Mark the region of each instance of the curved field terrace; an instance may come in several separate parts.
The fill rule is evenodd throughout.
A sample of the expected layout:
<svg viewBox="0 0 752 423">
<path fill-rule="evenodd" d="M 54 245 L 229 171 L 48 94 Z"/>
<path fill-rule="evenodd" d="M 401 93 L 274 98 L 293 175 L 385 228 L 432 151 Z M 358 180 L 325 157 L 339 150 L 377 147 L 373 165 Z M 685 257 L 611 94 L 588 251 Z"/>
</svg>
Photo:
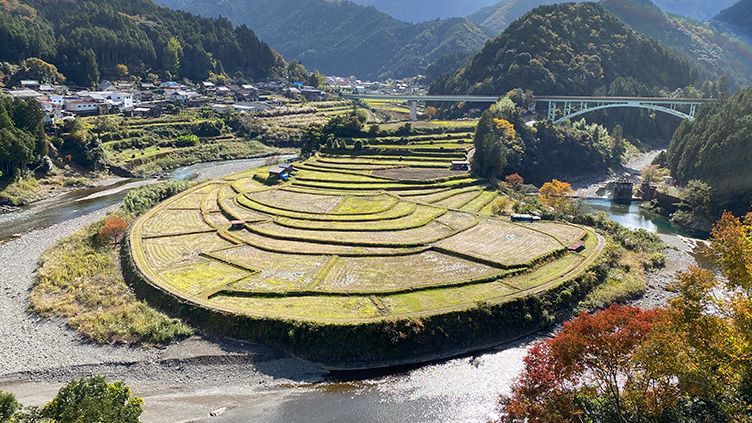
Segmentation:
<svg viewBox="0 0 752 423">
<path fill-rule="evenodd" d="M 497 305 L 554 288 L 581 275 L 599 256 L 605 244 L 603 238 L 587 228 L 553 222 L 517 223 L 491 216 L 491 205 L 500 194 L 466 172 L 448 172 L 448 160 L 465 157 L 463 152 L 453 152 L 443 157 L 420 154 L 410 158 L 370 155 L 321 155 L 299 164 L 290 181 L 268 186 L 266 169 L 245 172 L 200 185 L 157 206 L 136 222 L 129 235 L 131 253 L 137 269 L 151 284 L 177 298 L 216 311 L 258 318 L 326 324 L 355 324 L 433 316 L 474 308 L 481 304 Z M 584 249 L 573 251 L 567 248 L 584 239 Z"/>
</svg>

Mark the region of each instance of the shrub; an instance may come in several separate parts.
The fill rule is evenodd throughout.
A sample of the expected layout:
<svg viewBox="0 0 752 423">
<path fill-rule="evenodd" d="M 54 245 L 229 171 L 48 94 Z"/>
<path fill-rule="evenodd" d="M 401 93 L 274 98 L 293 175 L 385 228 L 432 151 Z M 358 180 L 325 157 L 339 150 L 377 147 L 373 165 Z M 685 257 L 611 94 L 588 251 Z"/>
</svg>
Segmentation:
<svg viewBox="0 0 752 423">
<path fill-rule="evenodd" d="M 214 120 L 204 121 L 198 124 L 195 130 L 195 134 L 201 137 L 216 137 L 222 134 L 225 130 L 225 126 L 224 121 L 216 119 Z"/>
<path fill-rule="evenodd" d="M 0 191 L 0 204 L 9 204 L 15 206 L 25 205 L 37 200 L 40 198 L 39 185 L 36 179 L 32 178 L 25 178 L 11 184 Z"/>
<path fill-rule="evenodd" d="M 49 156 L 45 155 L 42 159 L 41 170 L 44 175 L 45 175 L 49 174 L 52 170 L 54 166 Z"/>
<path fill-rule="evenodd" d="M 104 224 L 102 227 L 97 233 L 97 241 L 102 244 L 106 244 L 119 241 L 127 230 L 128 226 L 124 220 L 117 216 L 109 216 L 104 220 Z"/>
<path fill-rule="evenodd" d="M 175 147 L 189 147 L 198 145 L 200 141 L 198 135 L 185 135 L 178 137 L 174 143 Z"/>
<path fill-rule="evenodd" d="M 129 214 L 140 214 L 163 200 L 183 191 L 189 187 L 188 181 L 169 181 L 162 183 L 141 187 L 128 193 L 123 201 L 123 210 Z"/>
<path fill-rule="evenodd" d="M 89 379 L 74 380 L 61 388 L 56 398 L 44 407 L 42 413 L 45 417 L 61 422 L 76 422 L 85 423 L 104 422 L 137 423 L 143 411 L 142 407 L 143 401 L 139 398 L 131 396 L 130 388 L 120 381 L 108 385 L 104 376 L 96 376 Z"/>
<path fill-rule="evenodd" d="M 0 391 L 0 422 L 9 422 L 11 418 L 16 412 L 19 407 L 19 405 L 15 398 L 13 394 Z"/>
</svg>

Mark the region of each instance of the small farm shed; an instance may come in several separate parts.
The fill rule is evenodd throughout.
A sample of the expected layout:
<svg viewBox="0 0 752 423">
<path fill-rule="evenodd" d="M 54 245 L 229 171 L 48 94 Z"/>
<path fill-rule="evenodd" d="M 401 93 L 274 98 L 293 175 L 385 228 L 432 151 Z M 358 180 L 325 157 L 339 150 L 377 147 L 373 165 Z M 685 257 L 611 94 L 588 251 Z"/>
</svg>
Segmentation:
<svg viewBox="0 0 752 423">
<path fill-rule="evenodd" d="M 292 173 L 296 171 L 297 169 L 294 168 L 293 164 L 289 163 L 282 163 L 277 166 L 283 169 L 287 169 L 288 173 Z"/>
<path fill-rule="evenodd" d="M 518 221 L 527 222 L 540 221 L 541 219 L 540 217 L 531 215 L 529 214 L 512 214 L 510 217 L 511 221 Z"/>
<path fill-rule="evenodd" d="M 229 223 L 231 223 L 231 230 L 238 230 L 243 229 L 246 222 L 244 221 L 246 220 L 233 220 Z"/>
<path fill-rule="evenodd" d="M 268 170 L 269 176 L 271 178 L 277 178 L 285 180 L 289 178 L 289 175 L 291 171 L 292 167 L 291 165 L 287 165 L 290 167 L 283 167 L 281 166 L 274 166 Z"/>
<path fill-rule="evenodd" d="M 585 248 L 585 242 L 584 240 L 580 240 L 573 244 L 567 248 L 571 251 L 578 252 L 582 252 Z"/>
<path fill-rule="evenodd" d="M 451 164 L 451 170 L 454 170 L 467 171 L 470 169 L 470 165 L 469 161 L 452 161 Z"/>
</svg>

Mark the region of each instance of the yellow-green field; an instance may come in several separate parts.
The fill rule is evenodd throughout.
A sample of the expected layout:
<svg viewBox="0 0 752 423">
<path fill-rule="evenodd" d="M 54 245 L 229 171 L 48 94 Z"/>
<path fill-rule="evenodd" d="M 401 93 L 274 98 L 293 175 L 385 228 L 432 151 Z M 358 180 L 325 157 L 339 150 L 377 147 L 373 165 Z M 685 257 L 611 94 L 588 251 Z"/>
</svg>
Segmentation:
<svg viewBox="0 0 752 423">
<path fill-rule="evenodd" d="M 468 146 L 445 139 L 425 137 L 421 146 L 449 145 L 448 151 L 428 149 L 399 156 L 376 154 L 372 151 L 320 154 L 300 164 L 289 181 L 265 185 L 266 169 L 252 170 L 200 185 L 157 206 L 136 222 L 129 235 L 132 255 L 139 271 L 153 284 L 179 298 L 199 303 L 204 307 L 246 315 L 328 323 L 358 323 L 384 319 L 434 315 L 476 307 L 479 302 L 498 304 L 549 289 L 582 275 L 599 256 L 605 245 L 604 238 L 587 228 L 555 222 L 515 223 L 489 214 L 491 204 L 502 194 L 466 172 L 449 171 L 449 161 L 464 158 Z M 585 239 L 585 250 L 578 252 L 569 251 L 568 246 Z M 230 220 L 246 221 L 233 229 Z M 386 149 L 401 148 L 394 143 Z"/>
</svg>

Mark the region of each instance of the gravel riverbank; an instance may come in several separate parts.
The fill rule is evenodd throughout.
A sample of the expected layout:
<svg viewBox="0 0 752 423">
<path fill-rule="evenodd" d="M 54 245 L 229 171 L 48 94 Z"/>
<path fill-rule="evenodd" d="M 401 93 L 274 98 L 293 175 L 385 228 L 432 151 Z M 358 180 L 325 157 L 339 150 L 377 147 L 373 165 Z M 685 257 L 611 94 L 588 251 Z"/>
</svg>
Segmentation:
<svg viewBox="0 0 752 423">
<path fill-rule="evenodd" d="M 144 349 L 121 346 L 101 346 L 85 342 L 60 319 L 48 320 L 27 312 L 27 299 L 39 257 L 58 240 L 103 217 L 118 206 L 112 206 L 51 227 L 31 232 L 0 246 L 0 314 L 0 389 L 15 393 L 21 403 L 28 405 L 43 405 L 55 395 L 60 386 L 73 378 L 103 374 L 112 379 L 124 379 L 136 393 L 146 399 L 144 422 L 164 422 L 191 421 L 205 417 L 215 408 L 222 389 L 234 391 L 239 398 L 268 391 L 281 384 L 293 385 L 321 380 L 324 372 L 301 361 L 288 358 L 278 351 L 221 340 L 194 337 L 162 349 Z M 184 402 L 179 399 L 187 396 L 193 400 Z M 211 390 L 218 390 L 212 397 Z"/>
<path fill-rule="evenodd" d="M 631 305 L 647 309 L 651 309 L 665 305 L 671 299 L 676 297 L 676 293 L 668 289 L 670 285 L 675 279 L 678 273 L 687 270 L 689 266 L 696 265 L 694 258 L 686 251 L 669 247 L 664 250 L 666 257 L 666 266 L 660 270 L 648 273 L 647 291 L 642 297 L 632 302 Z"/>
</svg>

